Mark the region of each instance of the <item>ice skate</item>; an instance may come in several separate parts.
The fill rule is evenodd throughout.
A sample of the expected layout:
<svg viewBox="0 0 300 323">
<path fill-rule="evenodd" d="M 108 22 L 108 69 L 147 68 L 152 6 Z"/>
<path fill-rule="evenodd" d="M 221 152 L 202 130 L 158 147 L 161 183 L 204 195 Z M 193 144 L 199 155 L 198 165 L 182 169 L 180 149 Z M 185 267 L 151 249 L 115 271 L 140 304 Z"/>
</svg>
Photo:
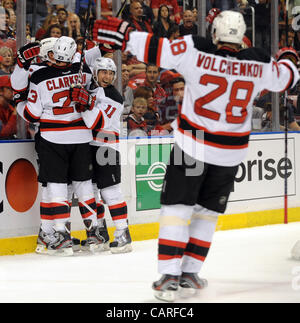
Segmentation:
<svg viewBox="0 0 300 323">
<path fill-rule="evenodd" d="M 180 296 L 183 297 L 190 297 L 196 295 L 198 291 L 199 290 L 204 288 L 207 287 L 208 283 L 206 279 L 201 278 L 196 274 L 198 273 L 182 273 L 179 284 L 181 288 L 180 292 Z"/>
<path fill-rule="evenodd" d="M 111 242 L 109 246 L 111 251 L 113 254 L 122 253 L 127 253 L 132 251 L 132 247 L 131 244 L 132 240 L 130 235 L 129 228 L 127 228 L 123 230 L 116 230 L 115 234 L 115 240 L 112 242 Z"/>
<path fill-rule="evenodd" d="M 79 252 L 81 249 L 81 244 L 80 239 L 79 239 L 72 237 L 71 236 L 72 242 L 72 248 L 74 252 Z"/>
<path fill-rule="evenodd" d="M 48 249 L 47 249 L 50 242 L 54 241 L 54 239 L 55 239 L 53 234 L 48 234 L 41 229 L 43 228 L 40 227 L 38 236 L 37 241 L 37 245 L 35 251 L 36 253 L 41 254 L 48 254 Z"/>
<path fill-rule="evenodd" d="M 62 256 L 72 256 L 73 254 L 73 244 L 72 239 L 70 235 L 70 224 L 67 223 L 65 227 L 66 231 L 55 231 L 54 236 L 53 234 L 54 238 L 48 245 L 48 253 L 49 255 Z"/>
<path fill-rule="evenodd" d="M 104 251 L 108 251 L 109 249 L 109 235 L 107 229 L 105 220 L 104 219 L 103 226 L 99 226 L 91 227 L 91 222 L 87 219 L 84 223 L 86 227 L 86 229 L 87 239 L 81 241 L 81 249 L 84 251 L 99 252 Z"/>
<path fill-rule="evenodd" d="M 177 276 L 165 274 L 161 278 L 161 279 L 153 283 L 152 287 L 154 291 L 154 295 L 157 299 L 162 300 L 168 302 L 173 302 L 176 298 L 177 293 L 179 284 L 179 276 Z"/>
</svg>

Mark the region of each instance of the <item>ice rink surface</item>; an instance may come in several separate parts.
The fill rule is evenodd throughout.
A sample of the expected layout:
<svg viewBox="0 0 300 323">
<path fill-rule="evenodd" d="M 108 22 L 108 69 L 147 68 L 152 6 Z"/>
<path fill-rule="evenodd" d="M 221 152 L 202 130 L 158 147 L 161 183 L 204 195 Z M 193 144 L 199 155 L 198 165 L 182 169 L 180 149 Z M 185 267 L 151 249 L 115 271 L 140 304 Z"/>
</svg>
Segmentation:
<svg viewBox="0 0 300 323">
<path fill-rule="evenodd" d="M 0 257 L 0 303 L 113 303 L 162 303 L 154 298 L 151 286 L 152 282 L 160 277 L 157 271 L 157 239 L 133 243 L 133 253 L 113 255 L 109 252 L 93 255 L 85 253 L 66 258 L 55 257 L 32 254 Z M 178 298 L 175 303 L 300 303 L 300 261 L 291 260 L 290 250 L 300 237 L 300 222 L 296 223 L 274 225 L 245 229 L 216 232 L 210 252 L 204 265 L 200 276 L 208 278 L 208 287 L 191 298 Z"/>
</svg>

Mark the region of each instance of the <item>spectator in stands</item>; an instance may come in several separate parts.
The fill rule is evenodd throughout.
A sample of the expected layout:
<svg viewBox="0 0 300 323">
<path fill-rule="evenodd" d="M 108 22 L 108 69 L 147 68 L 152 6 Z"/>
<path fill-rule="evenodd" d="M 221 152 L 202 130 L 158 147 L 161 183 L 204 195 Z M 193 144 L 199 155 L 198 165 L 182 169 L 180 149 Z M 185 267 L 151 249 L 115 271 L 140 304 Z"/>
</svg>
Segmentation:
<svg viewBox="0 0 300 323">
<path fill-rule="evenodd" d="M 130 71 L 130 69 L 128 65 L 124 64 L 122 64 L 122 94 L 124 101 L 124 109 L 123 114 L 126 115 L 130 113 L 134 97 L 133 94 L 133 90 L 132 88 L 128 86 Z"/>
<path fill-rule="evenodd" d="M 170 132 L 173 130 L 171 124 L 176 118 L 178 114 L 178 105 L 181 104 L 183 97 L 185 83 L 183 77 L 178 73 L 167 70 L 162 73 L 160 77 L 161 83 L 163 87 L 167 94 L 166 100 L 164 104 L 160 106 L 159 112 L 160 118 L 160 124 L 162 128 Z"/>
<path fill-rule="evenodd" d="M 9 11 L 0 6 L 0 48 L 3 47 L 8 47 L 12 49 L 15 56 L 16 52 L 16 40 L 9 29 Z"/>
<path fill-rule="evenodd" d="M 43 38 L 54 37 L 58 38 L 62 36 L 63 36 L 63 27 L 59 24 L 53 24 L 55 25 L 50 25 Z"/>
<path fill-rule="evenodd" d="M 9 75 L 13 72 L 14 64 L 14 58 L 12 49 L 7 47 L 1 47 L 0 50 L 0 55 L 1 59 L 0 64 L 0 75 Z"/>
<path fill-rule="evenodd" d="M 173 96 L 178 105 L 181 105 L 183 101 L 185 86 L 185 81 L 183 77 L 179 76 L 171 81 L 173 93 Z"/>
<path fill-rule="evenodd" d="M 180 34 L 179 25 L 175 23 L 169 28 L 167 35 L 167 38 L 171 41 L 180 37 Z"/>
<path fill-rule="evenodd" d="M 67 26 L 68 36 L 74 38 L 72 39 L 77 40 L 80 36 L 81 38 L 81 31 L 80 26 L 81 26 L 79 17 L 74 13 L 70 13 L 68 16 L 67 22 Z"/>
<path fill-rule="evenodd" d="M 152 10 L 150 6 L 145 3 L 145 1 L 139 0 L 130 0 L 130 4 L 125 5 L 125 7 L 123 10 L 122 15 L 122 19 L 127 20 L 127 22 L 130 18 L 130 7 L 131 3 L 135 1 L 139 1 L 141 3 L 143 10 L 143 14 L 144 20 L 148 22 L 151 26 L 153 24 L 154 20 L 154 15 Z"/>
<path fill-rule="evenodd" d="M 153 64 L 148 64 L 146 70 L 146 78 L 144 83 L 143 86 L 148 87 L 153 90 L 154 105 L 154 109 L 157 113 L 159 110 L 160 105 L 164 104 L 164 103 L 166 99 L 166 93 L 163 88 L 159 85 L 158 80 L 159 82 L 159 67 Z"/>
<path fill-rule="evenodd" d="M 109 3 L 107 0 L 101 0 L 101 16 L 103 17 L 112 16 L 112 4 L 111 0 Z"/>
<path fill-rule="evenodd" d="M 57 8 L 56 14 L 58 19 L 58 23 L 61 25 L 63 32 L 63 36 L 69 36 L 68 33 L 68 13 L 66 9 L 64 8 L 59 8 L 58 10 Z"/>
<path fill-rule="evenodd" d="M 180 36 L 182 36 L 190 34 L 194 34 L 194 35 L 198 34 L 198 26 L 194 21 L 194 16 L 191 10 L 185 10 L 185 11 L 183 14 L 183 19 L 182 24 L 179 25 Z"/>
<path fill-rule="evenodd" d="M 27 21 L 26 26 L 26 38 L 27 42 L 30 42 L 32 37 L 31 30 L 30 22 L 29 24 Z"/>
<path fill-rule="evenodd" d="M 16 39 L 15 38 L 11 31 L 9 27 L 10 15 L 9 10 L 2 7 L 0 7 L 0 28 L 1 38 L 14 39 Z"/>
<path fill-rule="evenodd" d="M 194 22 L 197 23 L 198 19 L 198 11 L 197 7 L 193 7 L 191 11 L 192 11 L 194 19 Z"/>
<path fill-rule="evenodd" d="M 290 26 L 288 30 L 288 47 L 292 47 L 296 49 L 297 50 L 294 41 L 295 43 L 296 34 L 294 30 L 293 30 L 291 26 Z M 283 29 L 281 30 L 280 31 L 279 48 L 287 47 L 286 38 L 286 31 Z"/>
<path fill-rule="evenodd" d="M 262 121 L 261 125 L 262 127 L 261 131 L 272 131 L 272 105 L 271 94 L 272 93 L 268 92 L 266 94 L 257 100 L 256 105 L 258 107 L 263 108 L 265 112 L 262 116 Z M 292 131 L 300 131 L 300 127 L 296 120 L 295 116 L 295 112 L 296 108 L 294 107 L 292 102 L 289 100 L 287 101 L 288 115 L 288 129 Z M 279 108 L 280 106 L 280 129 L 283 130 L 285 129 L 284 125 L 285 113 L 284 98 L 284 94 L 281 94 Z"/>
<path fill-rule="evenodd" d="M 154 24 L 153 28 L 153 32 L 156 36 L 161 37 L 168 37 L 168 32 L 169 30 L 175 23 L 170 20 L 170 16 L 169 9 L 167 5 L 161 5 L 159 9 L 158 14 L 157 20 Z"/>
<path fill-rule="evenodd" d="M 57 16 L 52 14 L 49 14 L 44 21 L 42 25 L 38 30 L 35 35 L 36 40 L 40 40 L 44 38 L 47 31 L 51 25 L 57 25 L 59 22 Z"/>
<path fill-rule="evenodd" d="M 146 136 L 148 132 L 148 129 L 147 124 L 144 118 L 144 116 L 147 112 L 148 111 L 148 107 L 147 100 L 143 97 L 136 97 L 133 101 L 131 112 L 129 115 L 126 120 L 127 124 L 127 130 L 128 136 Z"/>
<path fill-rule="evenodd" d="M 136 57 L 127 52 L 122 52 L 122 63 L 127 65 L 130 69 L 130 73 L 129 77 L 130 79 L 128 83 L 128 86 L 135 90 L 136 88 L 144 83 L 146 76 L 146 64 L 137 60 Z"/>
<path fill-rule="evenodd" d="M 177 0 L 152 0 L 151 3 L 151 8 L 152 8 L 156 21 L 158 18 L 158 12 L 161 5 L 167 5 L 169 9 L 170 15 L 171 20 L 177 22 L 175 23 L 179 24 L 181 19 L 180 13 L 180 9 Z"/>
<path fill-rule="evenodd" d="M 134 98 L 139 97 L 143 97 L 147 100 L 148 110 L 144 115 L 145 122 L 147 123 L 147 131 L 149 135 L 150 135 L 152 131 L 156 130 L 160 123 L 159 120 L 159 114 L 156 110 L 154 103 L 154 95 L 152 89 L 148 87 L 143 86 L 139 86 L 134 92 Z"/>
<path fill-rule="evenodd" d="M 16 36 L 16 14 L 14 10 L 14 9 L 9 8 L 7 9 L 9 13 L 9 21 L 8 26 L 9 24 L 9 29 L 14 39 Z"/>
<path fill-rule="evenodd" d="M 143 11 L 143 7 L 140 1 L 136 0 L 135 0 L 131 2 L 130 7 L 130 15 L 128 19 L 127 20 L 131 25 L 134 28 L 138 31 L 145 31 L 151 33 L 153 32 L 151 24 L 148 21 L 144 20 Z"/>
<path fill-rule="evenodd" d="M 7 9 L 11 9 L 15 10 L 16 6 L 15 7 L 15 2 L 12 0 L 2 0 L 2 1 L 1 5 L 5 8 Z"/>
<path fill-rule="evenodd" d="M 17 131 L 17 127 L 16 110 L 12 104 L 13 96 L 13 90 L 12 90 L 9 76 L 0 76 L 0 139 L 11 139 L 15 138 Z"/>
</svg>

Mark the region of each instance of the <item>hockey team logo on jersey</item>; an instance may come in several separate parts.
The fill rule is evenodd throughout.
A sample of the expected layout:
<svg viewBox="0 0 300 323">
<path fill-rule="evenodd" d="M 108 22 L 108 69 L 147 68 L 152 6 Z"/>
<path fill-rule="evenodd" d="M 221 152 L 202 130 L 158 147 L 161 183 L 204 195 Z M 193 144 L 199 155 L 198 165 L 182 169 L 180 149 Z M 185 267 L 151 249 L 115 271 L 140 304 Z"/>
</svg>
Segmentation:
<svg viewBox="0 0 300 323">
<path fill-rule="evenodd" d="M 160 195 L 162 188 L 165 173 L 170 154 L 172 148 L 172 144 L 156 144 L 154 145 L 136 145 L 136 152 L 135 150 L 136 158 L 136 190 L 137 200 L 136 209 L 137 211 L 154 209 L 160 209 Z"/>
</svg>

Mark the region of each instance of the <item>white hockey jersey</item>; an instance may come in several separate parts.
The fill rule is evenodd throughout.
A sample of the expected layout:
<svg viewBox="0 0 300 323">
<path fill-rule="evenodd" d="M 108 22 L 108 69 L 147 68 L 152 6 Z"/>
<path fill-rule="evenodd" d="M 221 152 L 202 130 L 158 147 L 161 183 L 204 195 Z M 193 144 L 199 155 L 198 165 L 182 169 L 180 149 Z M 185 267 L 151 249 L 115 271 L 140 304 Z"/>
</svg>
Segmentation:
<svg viewBox="0 0 300 323">
<path fill-rule="evenodd" d="M 83 118 L 85 122 L 89 127 L 93 129 L 93 140 L 90 145 L 99 146 L 107 146 L 118 151 L 119 151 L 119 142 L 121 122 L 121 116 L 123 112 L 124 108 L 123 99 L 119 92 L 117 91 L 115 87 L 111 85 L 105 88 L 99 87 L 95 89 L 93 95 L 96 95 L 95 108 L 91 111 L 87 111 L 82 113 Z"/>
<path fill-rule="evenodd" d="M 80 113 L 76 111 L 75 106 L 76 102 L 71 101 L 69 94 L 71 85 L 77 83 L 80 63 L 75 63 L 64 68 L 56 66 L 52 66 L 37 70 L 31 75 L 27 103 L 24 110 L 24 118 L 30 122 L 39 122 L 41 135 L 45 139 L 51 142 L 62 144 L 84 143 L 92 141 L 92 132 L 86 125 Z M 90 83 L 92 76 L 90 69 L 84 64 L 83 75 L 83 85 Z"/>
<path fill-rule="evenodd" d="M 130 39 L 127 44 L 126 50 L 137 56 L 137 59 L 146 63 L 150 62 L 166 69 L 175 69 L 185 78 L 186 84 L 182 108 L 174 126 L 174 135 L 176 143 L 188 154 L 193 157 L 211 164 L 223 166 L 234 166 L 240 164 L 246 155 L 251 128 L 252 108 L 254 99 L 259 92 L 265 89 L 275 92 L 283 91 L 288 88 L 294 86 L 299 79 L 299 75 L 295 66 L 288 59 L 277 62 L 258 48 L 250 48 L 237 52 L 225 47 L 218 50 L 211 42 L 201 37 L 189 35 L 171 42 L 165 38 L 158 38 L 151 34 L 137 31 L 130 33 Z"/>
<path fill-rule="evenodd" d="M 46 61 L 38 64 L 31 64 L 28 70 L 21 68 L 17 65 L 16 65 L 14 70 L 11 76 L 11 82 L 13 90 L 18 94 L 22 95 L 28 88 L 30 78 L 33 73 L 38 70 L 49 66 Z M 102 56 L 99 47 L 95 46 L 94 48 L 84 51 L 84 60 L 91 70 L 92 70 L 94 63 L 96 59 Z M 17 111 L 20 116 L 24 118 L 24 109 L 27 102 L 21 102 L 17 104 Z M 78 51 L 74 56 L 72 63 L 80 63 L 81 55 Z"/>
</svg>

